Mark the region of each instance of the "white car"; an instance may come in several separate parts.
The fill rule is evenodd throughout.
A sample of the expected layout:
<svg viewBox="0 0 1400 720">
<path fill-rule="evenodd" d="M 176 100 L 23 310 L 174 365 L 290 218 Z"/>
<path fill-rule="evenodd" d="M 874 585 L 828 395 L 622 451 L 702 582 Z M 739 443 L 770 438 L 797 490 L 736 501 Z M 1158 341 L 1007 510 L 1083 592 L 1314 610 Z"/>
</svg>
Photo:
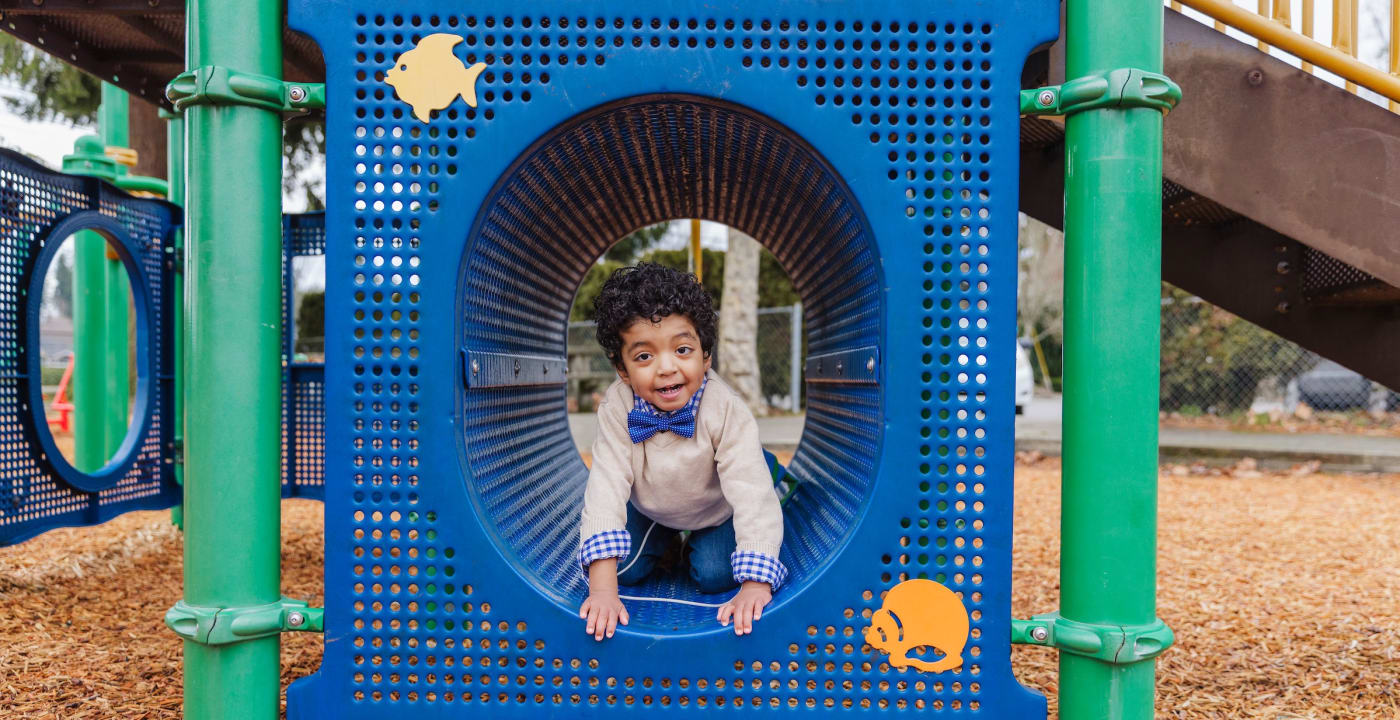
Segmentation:
<svg viewBox="0 0 1400 720">
<path fill-rule="evenodd" d="M 1032 399 L 1034 382 L 1032 368 L 1026 350 L 1021 344 L 1017 342 L 1016 347 L 1015 378 L 1015 411 L 1017 415 L 1023 414 Z"/>
</svg>

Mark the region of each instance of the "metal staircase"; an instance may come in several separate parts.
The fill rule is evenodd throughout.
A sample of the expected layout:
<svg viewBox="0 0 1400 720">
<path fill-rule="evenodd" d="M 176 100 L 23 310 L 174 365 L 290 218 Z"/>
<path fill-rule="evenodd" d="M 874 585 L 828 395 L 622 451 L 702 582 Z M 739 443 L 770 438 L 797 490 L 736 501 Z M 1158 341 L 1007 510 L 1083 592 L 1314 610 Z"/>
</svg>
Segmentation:
<svg viewBox="0 0 1400 720">
<path fill-rule="evenodd" d="M 1183 100 L 1165 123 L 1163 218 L 1163 279 L 1233 313 L 1392 388 L 1400 387 L 1400 226 L 1400 116 L 1393 113 L 1168 8 L 1165 25 L 1165 70 L 1183 89 Z M 1021 129 L 1021 203 L 1023 212 L 1056 228 L 1061 226 L 1063 209 L 1064 131 L 1058 120 L 1025 117 Z M 1059 44 L 1029 61 L 1023 87 L 1063 82 Z"/>
</svg>

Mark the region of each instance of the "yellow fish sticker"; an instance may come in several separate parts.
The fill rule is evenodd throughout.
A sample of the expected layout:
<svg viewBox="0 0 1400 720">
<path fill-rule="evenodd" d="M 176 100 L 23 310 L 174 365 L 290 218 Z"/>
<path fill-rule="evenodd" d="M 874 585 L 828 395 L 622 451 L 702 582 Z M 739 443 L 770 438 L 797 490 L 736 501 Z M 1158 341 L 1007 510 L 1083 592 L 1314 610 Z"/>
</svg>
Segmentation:
<svg viewBox="0 0 1400 720">
<path fill-rule="evenodd" d="M 945 586 L 929 579 L 912 579 L 900 583 L 887 592 L 881 609 L 873 614 L 870 627 L 865 630 L 865 640 L 872 648 L 890 654 L 889 664 L 896 668 L 911 666 L 917 670 L 935 673 L 959 669 L 964 662 L 961 656 L 970 632 L 969 615 L 960 598 Z M 909 652 L 920 648 L 935 649 L 943 653 L 943 657 L 933 662 L 909 656 Z"/>
<path fill-rule="evenodd" d="M 469 107 L 477 107 L 475 83 L 486 67 L 481 61 L 468 68 L 453 52 L 453 47 L 463 40 L 460 36 L 446 33 L 436 33 L 425 37 L 413 48 L 402 53 L 386 74 L 386 82 L 392 86 L 400 99 L 412 106 L 414 117 L 428 124 L 431 111 L 445 109 L 460 95 Z"/>
</svg>

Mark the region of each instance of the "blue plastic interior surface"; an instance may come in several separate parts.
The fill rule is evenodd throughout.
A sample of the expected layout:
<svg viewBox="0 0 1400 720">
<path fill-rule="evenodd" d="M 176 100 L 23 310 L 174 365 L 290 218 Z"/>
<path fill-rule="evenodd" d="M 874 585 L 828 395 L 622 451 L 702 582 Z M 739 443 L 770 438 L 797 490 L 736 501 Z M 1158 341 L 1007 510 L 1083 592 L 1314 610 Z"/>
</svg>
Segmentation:
<svg viewBox="0 0 1400 720">
<path fill-rule="evenodd" d="M 289 688 L 288 717 L 648 717 L 716 708 L 835 714 L 922 711 L 997 718 L 1045 716 L 1045 700 L 1017 684 L 1009 667 L 1019 77 L 1027 52 L 1056 32 L 1055 2 L 678 3 L 394 4 L 304 0 L 290 3 L 290 23 L 318 40 L 327 60 L 326 648 L 321 671 Z M 783 559 L 794 573 L 751 636 L 738 637 L 709 618 L 714 608 L 630 601 L 634 623 L 603 644 L 586 637 L 577 614 L 583 578 L 573 563 L 583 471 L 567 429 L 563 387 L 526 372 L 471 384 L 470 353 L 496 353 L 543 367 L 564 354 L 567 312 L 579 279 L 605 246 L 645 223 L 680 217 L 717 219 L 752 234 L 776 253 L 803 296 L 810 354 L 850 359 L 860 349 L 878 353 L 874 382 L 807 375 L 808 419 L 792 470 L 808 480 L 787 510 Z M 958 592 L 972 616 L 963 668 L 938 675 L 896 670 L 862 638 L 889 587 L 922 576 Z M 421 121 L 385 80 L 385 71 L 424 72 L 415 44 L 433 32 L 462 38 L 435 73 L 485 62 L 470 108 L 457 96 Z M 683 584 L 661 580 L 644 591 L 690 602 L 714 602 Z"/>
<path fill-rule="evenodd" d="M 135 198 L 96 178 L 67 175 L 52 171 L 17 153 L 0 149 L 0 456 L 0 546 L 17 543 L 53 528 L 94 525 L 131 510 L 166 508 L 180 501 L 171 463 L 173 430 L 170 424 L 173 357 L 170 326 L 164 315 L 171 302 L 169 277 L 173 270 L 173 237 L 182 217 L 178 208 L 161 201 Z M 138 315 L 138 371 L 144 378 L 134 411 L 136 431 L 108 465 L 98 472 L 84 477 L 63 459 L 47 426 L 43 409 L 32 406 L 39 396 L 38 349 L 39 302 L 33 291 L 43 285 L 42 273 L 64 239 L 81 227 L 101 231 L 128 260 Z M 74 482 L 96 491 L 80 490 Z"/>
</svg>

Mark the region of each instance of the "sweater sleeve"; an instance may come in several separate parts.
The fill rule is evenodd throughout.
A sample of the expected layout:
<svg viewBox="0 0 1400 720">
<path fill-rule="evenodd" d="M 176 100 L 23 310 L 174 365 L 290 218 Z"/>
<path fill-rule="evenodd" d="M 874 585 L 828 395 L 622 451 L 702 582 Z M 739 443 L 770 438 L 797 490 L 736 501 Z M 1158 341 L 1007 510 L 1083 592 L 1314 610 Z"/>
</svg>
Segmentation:
<svg viewBox="0 0 1400 720">
<path fill-rule="evenodd" d="M 737 555 L 746 557 L 749 553 L 767 556 L 777 563 L 783 536 L 783 518 L 780 504 L 758 437 L 757 423 L 748 408 L 732 393 L 726 393 L 722 428 L 714 439 L 716 467 L 722 492 L 733 511 Z"/>
<path fill-rule="evenodd" d="M 598 409 L 598 432 L 592 448 L 592 462 L 584 496 L 580 533 L 581 546 L 588 546 L 589 541 L 604 533 L 612 539 L 619 533 L 626 535 L 626 504 L 630 498 L 634 479 L 631 458 L 632 444 L 627 433 L 627 409 L 623 391 L 615 386 L 608 391 Z M 626 556 L 626 550 L 622 550 L 621 556 Z"/>
</svg>

